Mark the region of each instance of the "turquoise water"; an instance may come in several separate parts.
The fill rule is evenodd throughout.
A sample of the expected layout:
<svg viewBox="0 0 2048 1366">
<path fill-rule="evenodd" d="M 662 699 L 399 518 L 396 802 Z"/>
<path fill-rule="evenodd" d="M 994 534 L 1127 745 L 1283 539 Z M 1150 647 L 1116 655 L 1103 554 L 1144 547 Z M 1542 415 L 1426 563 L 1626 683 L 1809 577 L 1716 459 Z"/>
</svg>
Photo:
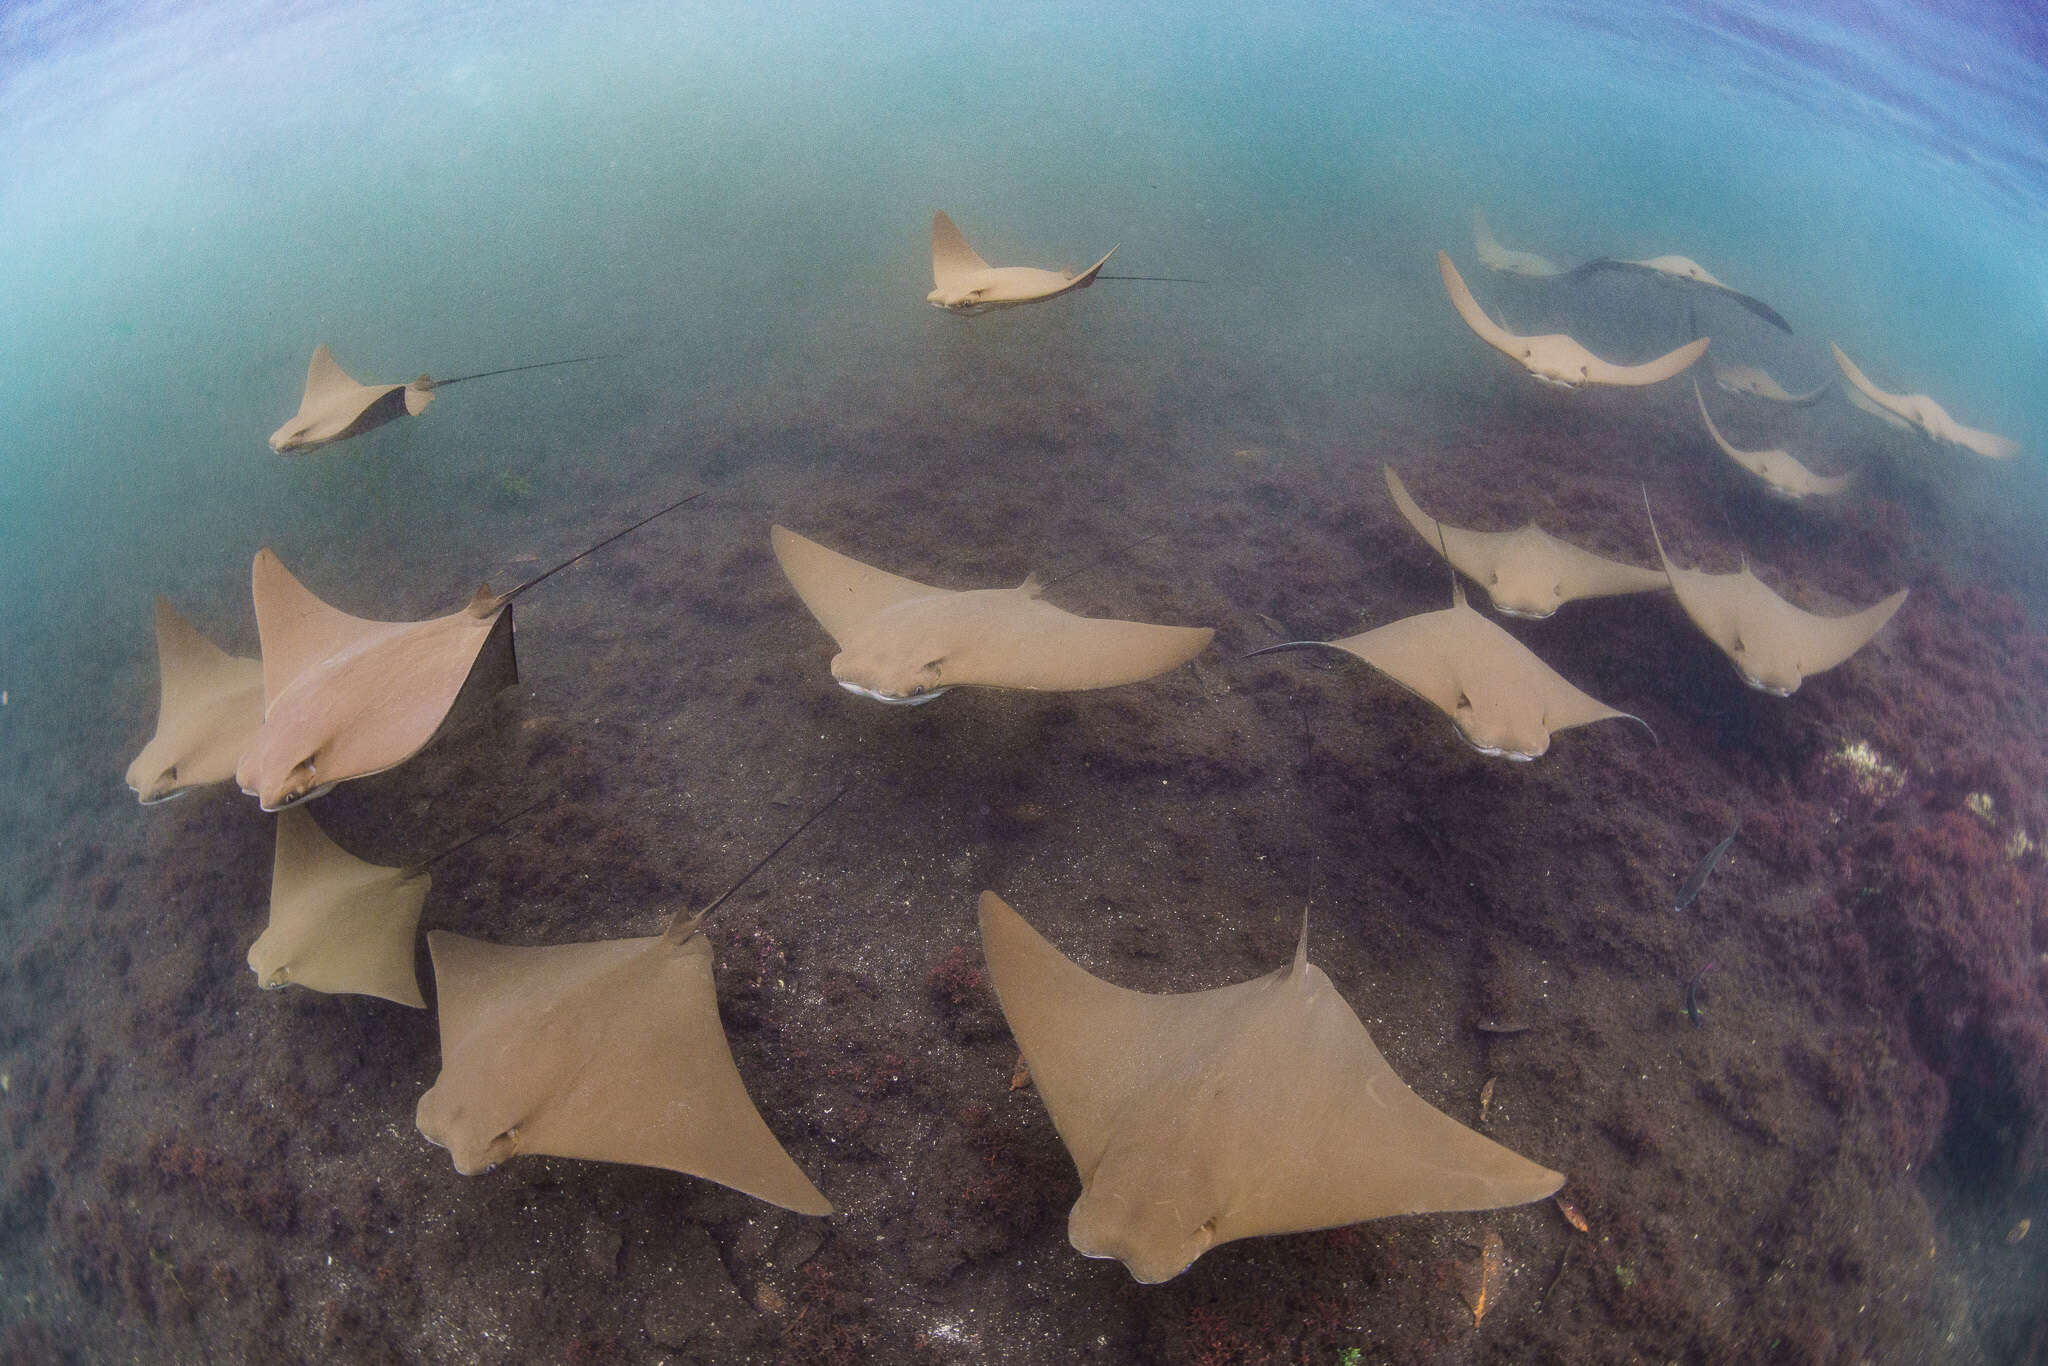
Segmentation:
<svg viewBox="0 0 2048 1366">
<path fill-rule="evenodd" d="M 1967 420 L 2039 447 L 2048 439 L 2048 270 L 2039 67 L 1990 33 L 1895 5 L 1867 30 L 1736 7 L 1485 6 L 1448 18 L 1427 7 L 1267 7 L 1248 15 L 1031 6 L 1001 18 L 890 7 L 804 7 L 769 25 L 743 7 L 498 5 L 424 18 L 411 6 L 160 6 L 116 14 L 54 4 L 12 9 L 0 38 L 0 278 L 7 573 L 60 587 L 80 574 L 85 527 L 112 534 L 150 562 L 210 517 L 284 512 L 303 473 L 268 459 L 260 440 L 289 410 L 313 338 L 365 374 L 449 373 L 596 349 L 631 349 L 633 363 L 604 375 L 605 411 L 576 421 L 629 425 L 722 395 L 905 371 L 941 320 L 919 306 L 925 215 L 944 204 L 990 248 L 1085 256 L 1118 241 L 1124 270 L 1211 276 L 1222 283 L 1173 308 L 1179 342 L 1273 362 L 1272 383 L 1374 389 L 1471 355 L 1437 298 L 1430 250 L 1469 248 L 1465 214 L 1483 203 L 1503 240 L 1562 259 L 1682 251 L 1778 308 L 1809 338 L 1831 337 Z M 457 414 L 440 411 L 445 462 L 560 410 Z"/>
<path fill-rule="evenodd" d="M 221 639 L 252 653 L 248 557 L 272 543 L 318 587 L 369 561 L 418 571 L 362 610 L 425 616 L 486 570 L 502 585 L 573 542 L 564 526 L 623 522 L 610 494 L 688 488 L 704 451 L 744 468 L 746 434 L 792 413 L 855 427 L 916 407 L 971 428 L 978 410 L 1031 393 L 1117 395 L 1225 451 L 1238 429 L 1363 456 L 1367 498 L 1381 457 L 1451 431 L 1500 368 L 1447 308 L 1432 256 L 1442 248 L 1519 323 L 1545 317 L 1539 296 L 1481 276 L 1471 254 L 1474 205 L 1505 243 L 1562 261 L 1684 253 L 1792 320 L 1791 344 L 1734 315 L 1729 340 L 1814 383 L 1835 339 L 1887 388 L 1933 394 L 1960 420 L 2019 440 L 2019 460 L 1969 477 L 2043 581 L 2048 569 L 2029 527 L 2048 506 L 2048 92 L 2041 21 L 2016 8 L 1955 17 L 1900 4 L 1789 16 L 1764 3 L 1216 6 L 810 6 L 510 3 L 433 11 L 409 4 L 14 6 L 0 16 L 0 666 L 4 832 L 39 846 L 38 802 L 114 789 L 154 705 L 149 600 L 164 591 Z M 295 460 L 264 446 L 297 403 L 308 351 L 323 340 L 361 380 L 446 376 L 594 352 L 610 360 L 450 390 L 426 415 Z M 1116 244 L 1112 271 L 1200 277 L 1202 285 L 1107 283 L 1077 301 L 965 322 L 928 308 L 927 222 L 942 206 L 991 260 L 1083 265 Z M 1677 313 L 1653 301 L 1639 324 L 1675 330 Z"/>
</svg>

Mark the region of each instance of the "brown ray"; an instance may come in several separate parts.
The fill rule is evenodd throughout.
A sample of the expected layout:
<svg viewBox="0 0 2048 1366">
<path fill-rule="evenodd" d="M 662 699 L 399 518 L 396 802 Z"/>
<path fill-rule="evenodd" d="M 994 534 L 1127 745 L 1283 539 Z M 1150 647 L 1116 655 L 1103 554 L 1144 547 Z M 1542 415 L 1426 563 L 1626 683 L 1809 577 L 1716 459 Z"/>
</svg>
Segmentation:
<svg viewBox="0 0 2048 1366">
<path fill-rule="evenodd" d="M 387 622 L 354 617 L 326 604 L 300 583 L 267 546 L 255 556 L 251 577 L 263 657 L 265 718 L 240 758 L 235 777 L 269 811 L 320 795 L 337 783 L 388 770 L 425 748 L 465 694 L 480 701 L 517 681 L 509 594 L 497 595 L 481 586 L 464 608 L 425 621 Z"/>
<path fill-rule="evenodd" d="M 433 383 L 425 374 L 410 383 L 363 385 L 345 373 L 324 343 L 316 345 L 309 366 L 300 407 L 269 439 L 270 447 L 281 455 L 310 450 L 357 435 L 402 416 L 421 414 L 435 397 Z"/>
<path fill-rule="evenodd" d="M 1019 266 L 993 267 L 977 254 L 944 211 L 936 211 L 931 225 L 931 249 L 934 289 L 926 296 L 932 305 L 949 311 L 972 314 L 989 309 L 1037 302 L 1091 285 L 1116 247 L 1085 271 L 1053 270 Z"/>
<path fill-rule="evenodd" d="M 1651 515 L 1651 528 L 1658 552 L 1682 608 L 1699 629 L 1725 653 L 1748 685 L 1776 696 L 1790 696 L 1806 677 L 1837 666 L 1863 646 L 1885 625 L 1908 595 L 1903 589 L 1868 608 L 1840 617 L 1822 616 L 1799 609 L 1773 592 L 1745 565 L 1736 573 L 1718 574 L 1678 569 L 1669 562 Z"/>
<path fill-rule="evenodd" d="M 1587 384 L 1638 386 L 1656 383 L 1683 371 L 1706 352 L 1710 340 L 1702 336 L 1654 360 L 1636 366 L 1617 365 L 1600 359 L 1567 334 L 1519 336 L 1498 325 L 1481 308 L 1446 253 L 1438 252 L 1438 261 L 1445 288 L 1459 315 L 1480 338 L 1527 369 L 1536 379 L 1559 387 L 1574 388 Z"/>
<path fill-rule="evenodd" d="M 425 1006 L 415 971 L 415 935 L 431 879 L 423 870 L 377 866 L 348 854 L 321 831 L 308 810 L 295 808 L 279 812 L 268 925 L 248 951 L 248 963 L 265 990 L 295 985 L 321 992 L 376 996 L 418 1009 Z"/>
<path fill-rule="evenodd" d="M 162 595 L 155 601 L 155 624 L 159 657 L 160 692 L 157 731 L 129 765 L 125 781 L 144 805 L 168 800 L 196 788 L 232 779 L 245 745 L 261 723 L 264 699 L 261 662 L 230 656 L 202 636 Z"/>
<path fill-rule="evenodd" d="M 1306 922 L 1292 964 L 1249 982 L 1185 994 L 1147 994 L 1110 985 L 1067 958 L 992 891 L 982 892 L 978 916 L 991 980 L 1037 1089 L 1077 1167 L 1083 1189 L 1069 1216 L 1069 1242 L 1086 1256 L 1119 1259 L 1141 1283 L 1157 1283 L 1178 1275 L 1209 1248 L 1234 1239 L 1323 1228 L 1394 1215 L 1495 1208 L 1537 1200 L 1559 1189 L 1562 1178 L 1465 1127 L 1429 1105 L 1400 1080 L 1326 975 L 1307 961 Z"/>
<path fill-rule="evenodd" d="M 2008 459 L 2018 454 L 2019 444 L 2012 439 L 1959 423 L 1935 400 L 1924 394 L 1895 394 L 1877 388 L 1837 345 L 1830 343 L 1837 366 L 1855 389 L 1879 411 L 1897 422 L 1912 426 L 1931 439 L 1957 445 L 1987 458 Z"/>
<path fill-rule="evenodd" d="M 710 945 L 692 917 L 679 916 L 660 936 L 537 947 L 501 946 L 438 930 L 427 935 L 436 979 L 442 1054 L 441 1074 L 418 1103 L 417 1126 L 424 1137 L 449 1151 L 458 1172 L 478 1175 L 521 1153 L 659 1167 L 701 1177 L 801 1213 L 827 1215 L 832 1208 L 778 1143 L 746 1091 L 719 1021 Z"/>
<path fill-rule="evenodd" d="M 1740 450 L 1728 443 L 1714 424 L 1696 379 L 1694 384 L 1699 410 L 1713 442 L 1728 458 L 1763 482 L 1772 494 L 1792 500 L 1837 494 L 1846 489 L 1850 481 L 1849 475 L 1824 476 L 1817 474 L 1784 449 Z"/>
<path fill-rule="evenodd" d="M 1041 690 L 1082 690 L 1143 681 L 1181 665 L 1208 645 L 1214 631 L 1075 616 L 1043 601 L 1035 577 L 1016 588 L 955 591 L 936 588 L 868 566 L 777 525 L 770 536 L 778 561 L 801 599 L 841 648 L 831 665 L 834 678 L 847 690 L 892 704 L 925 703 L 953 686 L 983 686 Z"/>
<path fill-rule="evenodd" d="M 1462 738 L 1483 754 L 1526 762 L 1545 753 L 1555 732 L 1604 719 L 1628 719 L 1650 728 L 1641 719 L 1607 706 L 1574 687 L 1506 631 L 1468 606 L 1460 581 L 1453 575 L 1454 606 L 1408 618 L 1333 642 L 1297 641 L 1266 647 L 1253 655 L 1312 648 L 1337 650 L 1355 656 L 1435 706 L 1452 720 Z"/>
<path fill-rule="evenodd" d="M 1548 618 L 1562 603 L 1579 598 L 1660 590 L 1670 586 L 1662 572 L 1610 560 L 1553 537 L 1530 522 L 1510 532 L 1482 532 L 1449 527 L 1428 516 L 1416 504 L 1391 466 L 1382 466 L 1388 490 L 1401 514 L 1425 541 L 1459 570 L 1487 589 L 1494 609 L 1508 615 L 1531 619 Z"/>
<path fill-rule="evenodd" d="M 257 553 L 252 570 L 266 700 L 265 719 L 237 765 L 236 781 L 269 811 L 318 796 L 340 782 L 380 772 L 401 763 L 426 746 L 452 715 L 462 713 L 517 681 L 511 600 L 585 557 L 701 496 L 701 491 L 666 506 L 501 595 L 484 585 L 457 612 L 423 621 L 387 622 L 353 617 L 323 602 L 298 581 L 267 546 Z"/>
<path fill-rule="evenodd" d="M 340 367 L 325 344 L 318 344 L 312 356 L 299 410 L 269 438 L 270 448 L 281 454 L 294 454 L 348 439 L 403 416 L 421 414 L 443 388 L 475 379 L 603 359 L 598 356 L 577 357 L 502 368 L 437 381 L 424 374 L 407 384 L 360 385 Z"/>
<path fill-rule="evenodd" d="M 1483 265 L 1492 270 L 1535 278 L 1555 277 L 1563 273 L 1562 268 L 1543 257 L 1526 251 L 1505 248 L 1494 237 L 1480 209 L 1473 209 L 1473 222 L 1476 254 Z"/>
</svg>

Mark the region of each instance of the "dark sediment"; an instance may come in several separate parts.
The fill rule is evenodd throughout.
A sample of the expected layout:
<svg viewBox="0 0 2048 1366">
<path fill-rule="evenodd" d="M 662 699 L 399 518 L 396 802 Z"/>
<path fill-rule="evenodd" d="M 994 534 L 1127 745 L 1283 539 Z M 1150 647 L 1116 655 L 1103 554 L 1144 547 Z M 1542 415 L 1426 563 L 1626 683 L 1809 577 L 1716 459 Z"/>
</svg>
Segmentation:
<svg viewBox="0 0 2048 1366">
<path fill-rule="evenodd" d="M 0 803 L 10 840 L 40 853 L 13 872 L 1 1037 L 0 1257 L 8 1360 L 717 1361 L 1335 1361 L 1778 1362 L 2016 1360 L 2041 1347 L 2044 1234 L 2006 1245 L 2048 1158 L 2048 915 L 2042 858 L 2014 837 L 2048 835 L 2048 642 L 1988 575 L 1918 446 L 1819 410 L 1804 416 L 1868 476 L 1840 511 L 1809 514 L 1755 502 L 1700 446 L 1688 392 L 1558 397 L 1505 380 L 1460 420 L 1337 450 L 1182 374 L 1150 415 L 1112 391 L 938 421 L 913 410 L 813 401 L 689 447 L 653 431 L 587 462 L 546 510 L 435 542 L 436 570 L 335 545 L 304 577 L 434 612 L 520 549 L 547 559 L 699 476 L 712 495 L 520 600 L 521 687 L 408 766 L 337 790 L 316 812 L 351 852 L 393 863 L 440 848 L 544 790 L 558 799 L 437 866 L 425 924 L 520 944 L 650 933 L 676 905 L 706 900 L 850 773 L 862 784 L 713 921 L 722 1008 L 739 1065 L 770 1123 L 840 1210 L 815 1222 L 670 1173 L 526 1157 L 467 1180 L 413 1130 L 413 1106 L 439 1066 L 432 1016 L 373 1000 L 257 991 L 242 961 L 266 901 L 269 826 L 248 801 L 222 791 L 139 812 L 117 785 L 128 739 L 105 743 L 90 782 L 67 767 L 75 730 L 20 758 L 42 801 Z M 1490 1135 L 1566 1173 L 1586 1234 L 1549 1204 L 1232 1243 L 1151 1289 L 1065 1244 L 1075 1174 L 1033 1090 L 1009 1088 L 1016 1052 L 979 970 L 974 894 L 993 886 L 1080 961 L 1127 986 L 1181 991 L 1239 980 L 1284 962 L 1314 867 L 1313 952 L 1417 1091 L 1467 1123 L 1491 1077 Z M 1839 611 L 1908 584 L 1915 594 L 1873 646 L 1785 701 L 1751 693 L 1665 597 L 1586 602 L 1512 630 L 1575 682 L 1652 723 L 1570 731 L 1526 767 L 1473 755 L 1438 714 L 1371 673 L 1296 656 L 1241 661 L 1275 633 L 1329 637 L 1445 603 L 1447 573 L 1383 499 L 1382 458 L 1450 523 L 1508 527 L 1528 517 L 1606 553 L 1650 559 L 1635 481 L 1645 477 L 1675 559 L 1720 571 L 1742 546 L 1768 577 Z M 782 582 L 766 546 L 774 519 L 882 566 L 957 587 L 1063 573 L 1149 530 L 1166 533 L 1058 586 L 1073 611 L 1219 626 L 1218 649 L 1155 684 L 1072 697 L 960 691 L 927 708 L 883 709 L 830 685 L 830 645 Z M 1484 1229 L 1505 1238 L 1511 1275 L 1478 1329 L 1459 1294 Z M 1684 916 L 1668 912 L 1672 888 L 1741 813 L 1742 836 Z M 1842 756 L 1858 740 L 1899 771 L 1893 784 Z M 1708 962 L 1695 1027 L 1684 988 Z"/>
</svg>

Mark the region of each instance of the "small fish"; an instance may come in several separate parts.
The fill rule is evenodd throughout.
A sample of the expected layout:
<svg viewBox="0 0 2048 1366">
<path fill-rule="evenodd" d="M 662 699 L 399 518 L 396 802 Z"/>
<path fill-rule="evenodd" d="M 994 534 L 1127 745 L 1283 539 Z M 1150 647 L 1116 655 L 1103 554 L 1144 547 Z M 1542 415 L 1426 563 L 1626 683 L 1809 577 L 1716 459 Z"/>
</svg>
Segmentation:
<svg viewBox="0 0 2048 1366">
<path fill-rule="evenodd" d="M 1698 991 L 1699 985 L 1703 977 L 1717 968 L 1717 962 L 1709 962 L 1687 982 L 1685 1000 L 1685 1013 L 1695 1028 L 1703 1028 L 1703 1013 L 1699 1007 Z"/>
<path fill-rule="evenodd" d="M 1490 1021 L 1476 1021 L 1472 1027 L 1478 1032 L 1497 1035 L 1512 1035 L 1528 1032 L 1535 1027 L 1525 1023 L 1505 1023 Z"/>
<path fill-rule="evenodd" d="M 1736 839 L 1742 825 L 1739 817 L 1734 829 L 1705 856 L 1679 891 L 1672 909 L 1676 912 L 1685 910 L 1700 893 L 1708 877 Z"/>
<path fill-rule="evenodd" d="M 2005 1241 L 2008 1246 L 2016 1245 L 2025 1238 L 2030 1230 L 2031 1222 L 2030 1218 L 2022 1218 L 2005 1236 Z"/>
<path fill-rule="evenodd" d="M 1476 1330 L 1491 1305 L 1495 1288 L 1504 1269 L 1505 1255 L 1504 1244 L 1497 1231 L 1489 1230 L 1484 1234 L 1481 1246 L 1481 1255 L 1475 1287 L 1467 1293 L 1466 1300 L 1472 1311 Z"/>
<path fill-rule="evenodd" d="M 1009 1085 L 1009 1090 L 1013 1092 L 1031 1083 L 1031 1075 L 1024 1055 L 1020 1051 Z"/>
<path fill-rule="evenodd" d="M 1568 1224 L 1577 1231 L 1583 1233 L 1589 1232 L 1589 1225 L 1583 1216 L 1570 1201 L 1559 1195 L 1552 1198 L 1555 1205 Z"/>
<path fill-rule="evenodd" d="M 1487 1122 L 1495 1086 L 1496 1078 L 1489 1077 L 1483 1085 L 1479 1097 L 1479 1108 L 1478 1117 L 1480 1125 L 1484 1126 Z"/>
</svg>

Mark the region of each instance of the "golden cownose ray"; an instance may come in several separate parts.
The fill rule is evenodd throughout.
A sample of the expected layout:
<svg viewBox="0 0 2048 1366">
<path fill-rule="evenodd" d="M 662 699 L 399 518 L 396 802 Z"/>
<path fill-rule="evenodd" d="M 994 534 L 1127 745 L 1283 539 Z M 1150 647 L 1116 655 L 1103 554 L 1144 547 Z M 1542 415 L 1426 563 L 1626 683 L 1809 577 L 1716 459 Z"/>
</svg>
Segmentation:
<svg viewBox="0 0 2048 1366">
<path fill-rule="evenodd" d="M 1657 550 L 1682 609 L 1697 627 L 1725 653 L 1748 685 L 1775 696 L 1790 696 L 1806 677 L 1835 667 L 1867 643 L 1891 618 L 1908 594 L 1902 589 L 1869 608 L 1837 618 L 1805 612 L 1774 593 L 1745 564 L 1736 573 L 1718 574 L 1678 569 L 1669 562 L 1651 514 L 1651 527 Z"/>
<path fill-rule="evenodd" d="M 1877 388 L 1837 345 L 1830 343 L 1835 361 L 1854 389 L 1891 420 L 1914 427 L 1931 439 L 1951 443 L 1990 459 L 2009 459 L 2018 453 L 2019 445 L 2012 439 L 1959 423 L 1935 400 L 1924 394 L 1899 395 Z"/>
<path fill-rule="evenodd" d="M 240 754 L 262 719 L 264 698 L 261 662 L 230 656 L 199 633 L 163 596 L 157 597 L 154 607 L 160 680 L 157 730 L 129 766 L 124 779 L 145 806 L 168 800 L 196 788 L 232 779 Z"/>
<path fill-rule="evenodd" d="M 251 571 L 262 654 L 265 706 L 263 721 L 242 754 L 234 775 L 240 787 L 272 811 L 321 795 L 339 782 L 383 772 L 424 749 L 457 707 L 483 701 L 517 680 L 511 600 L 585 556 L 701 495 L 693 493 L 501 595 L 481 586 L 461 610 L 425 621 L 386 622 L 355 617 L 326 604 L 298 581 L 267 546 L 257 553 Z"/>
<path fill-rule="evenodd" d="M 1387 487 L 1399 511 L 1420 536 L 1450 564 L 1486 588 L 1496 611 L 1530 620 L 1550 617 L 1562 603 L 1579 598 L 1656 591 L 1670 586 L 1662 572 L 1610 560 L 1560 540 L 1530 523 L 1509 532 L 1482 532 L 1449 527 L 1428 516 L 1416 504 L 1391 466 L 1382 466 Z"/>
<path fill-rule="evenodd" d="M 323 342 L 313 352 L 299 410 L 268 438 L 271 448 L 282 455 L 310 450 L 355 436 L 404 415 L 419 416 L 434 399 L 438 390 L 469 380 L 528 370 L 590 361 L 601 357 L 580 357 L 523 365 L 436 381 L 424 374 L 410 383 L 363 385 L 346 374 Z"/>
<path fill-rule="evenodd" d="M 377 996 L 416 1008 L 426 1007 L 415 973 L 415 935 L 431 879 L 422 869 L 377 866 L 348 854 L 321 831 L 308 810 L 295 808 L 279 812 L 268 925 L 248 950 L 248 964 L 265 990 L 297 985 L 319 992 Z"/>
<path fill-rule="evenodd" d="M 428 935 L 437 988 L 442 1067 L 417 1105 L 416 1126 L 426 1139 L 448 1150 L 458 1172 L 476 1176 L 521 1153 L 658 1167 L 701 1177 L 802 1214 L 829 1215 L 831 1206 L 776 1140 L 744 1087 L 719 1018 L 710 943 L 700 928 L 706 916 L 844 795 L 844 787 L 727 890 L 695 915 L 681 910 L 658 936 L 538 947 L 505 947 L 438 930 Z"/>
<path fill-rule="evenodd" d="M 1142 1284 L 1170 1280 L 1215 1245 L 1239 1238 L 1313 1230 L 1395 1215 L 1488 1209 L 1524 1203 L 1555 1193 L 1564 1179 L 1458 1123 L 1425 1102 L 1401 1081 L 1325 974 L 1307 961 L 1306 921 L 1291 965 L 1251 981 L 1187 994 L 1151 994 L 1120 988 L 1093 976 L 1059 951 L 994 892 L 981 893 L 979 921 L 991 982 L 1035 1084 L 1078 1171 L 1083 1189 L 1068 1218 L 1070 1243 L 1086 1256 L 1119 1259 Z"/>
<path fill-rule="evenodd" d="M 422 621 L 387 622 L 354 617 L 328 605 L 301 584 L 267 546 L 256 554 L 251 575 L 262 650 L 266 706 L 263 722 L 242 755 L 235 776 L 243 791 L 257 797 L 264 810 L 273 811 L 322 795 L 337 783 L 385 771 L 413 756 L 436 735 L 466 689 L 477 702 L 518 681 L 509 596 L 492 594 L 486 584 L 457 612 Z"/>
<path fill-rule="evenodd" d="M 936 307 L 959 313 L 976 313 L 986 309 L 1037 302 L 1091 285 L 1116 247 L 1084 272 L 1057 271 L 1021 266 L 993 267 L 977 254 L 944 211 L 936 211 L 931 225 L 931 250 L 934 287 L 926 298 Z"/>
<path fill-rule="evenodd" d="M 1472 213 L 1476 254 L 1483 265 L 1492 270 L 1535 278 L 1555 277 L 1563 273 L 1562 268 L 1539 255 L 1525 251 L 1505 248 L 1494 238 L 1480 209 L 1475 207 Z"/>
<path fill-rule="evenodd" d="M 1080 617 L 1043 602 L 1035 576 L 1017 588 L 954 591 L 936 588 L 862 564 L 778 525 L 772 528 L 771 541 L 779 563 L 801 599 L 841 648 L 830 665 L 834 677 L 846 690 L 890 704 L 923 704 L 954 686 L 982 686 L 1042 690 L 1083 690 L 1138 682 L 1173 669 L 1207 648 L 1214 630 Z"/>
<path fill-rule="evenodd" d="M 1721 282 L 1698 263 L 1682 255 L 1669 254 L 1641 260 L 1597 259 L 1574 268 L 1568 275 L 1579 277 L 1595 272 L 1615 270 L 1647 272 L 1661 279 L 1677 283 L 1703 286 L 1724 295 L 1767 323 L 1789 335 L 1793 331 L 1787 321 L 1770 306 Z"/>
<path fill-rule="evenodd" d="M 1450 608 L 1410 617 L 1360 634 L 1330 642 L 1306 641 L 1285 642 L 1253 651 L 1252 655 L 1307 649 L 1332 649 L 1357 657 L 1448 715 L 1463 739 L 1482 754 L 1527 762 L 1545 753 L 1555 732 L 1603 719 L 1627 719 L 1651 729 L 1641 718 L 1613 709 L 1577 689 L 1511 635 L 1468 605 L 1461 583 L 1453 573 L 1454 604 Z"/>
<path fill-rule="evenodd" d="M 1584 384 L 1638 386 L 1656 383 L 1683 371 L 1708 350 L 1709 338 L 1698 338 L 1654 360 L 1638 365 L 1618 365 L 1602 360 L 1566 334 L 1519 336 L 1498 325 L 1482 310 L 1446 253 L 1438 252 L 1438 261 L 1445 288 L 1459 315 L 1480 338 L 1524 367 L 1534 378 L 1557 387 L 1576 388 Z"/>
<path fill-rule="evenodd" d="M 427 935 L 437 984 L 442 1071 L 419 1102 L 416 1119 L 421 1135 L 449 1151 L 458 1172 L 474 1176 L 522 1153 L 659 1167 L 696 1175 L 801 1213 L 827 1215 L 832 1208 L 778 1143 L 745 1090 L 719 1020 L 710 944 L 690 915 L 679 915 L 660 936 L 537 947 L 500 946 L 440 930 Z"/>
<path fill-rule="evenodd" d="M 1786 499 L 1797 500 L 1811 496 L 1836 494 L 1846 489 L 1850 481 L 1849 475 L 1824 476 L 1817 474 L 1788 452 L 1777 448 L 1749 451 L 1736 449 L 1726 440 L 1715 425 L 1705 404 L 1703 394 L 1695 380 L 1694 385 L 1700 413 L 1713 442 L 1728 458 L 1763 482 L 1770 492 Z"/>
</svg>

